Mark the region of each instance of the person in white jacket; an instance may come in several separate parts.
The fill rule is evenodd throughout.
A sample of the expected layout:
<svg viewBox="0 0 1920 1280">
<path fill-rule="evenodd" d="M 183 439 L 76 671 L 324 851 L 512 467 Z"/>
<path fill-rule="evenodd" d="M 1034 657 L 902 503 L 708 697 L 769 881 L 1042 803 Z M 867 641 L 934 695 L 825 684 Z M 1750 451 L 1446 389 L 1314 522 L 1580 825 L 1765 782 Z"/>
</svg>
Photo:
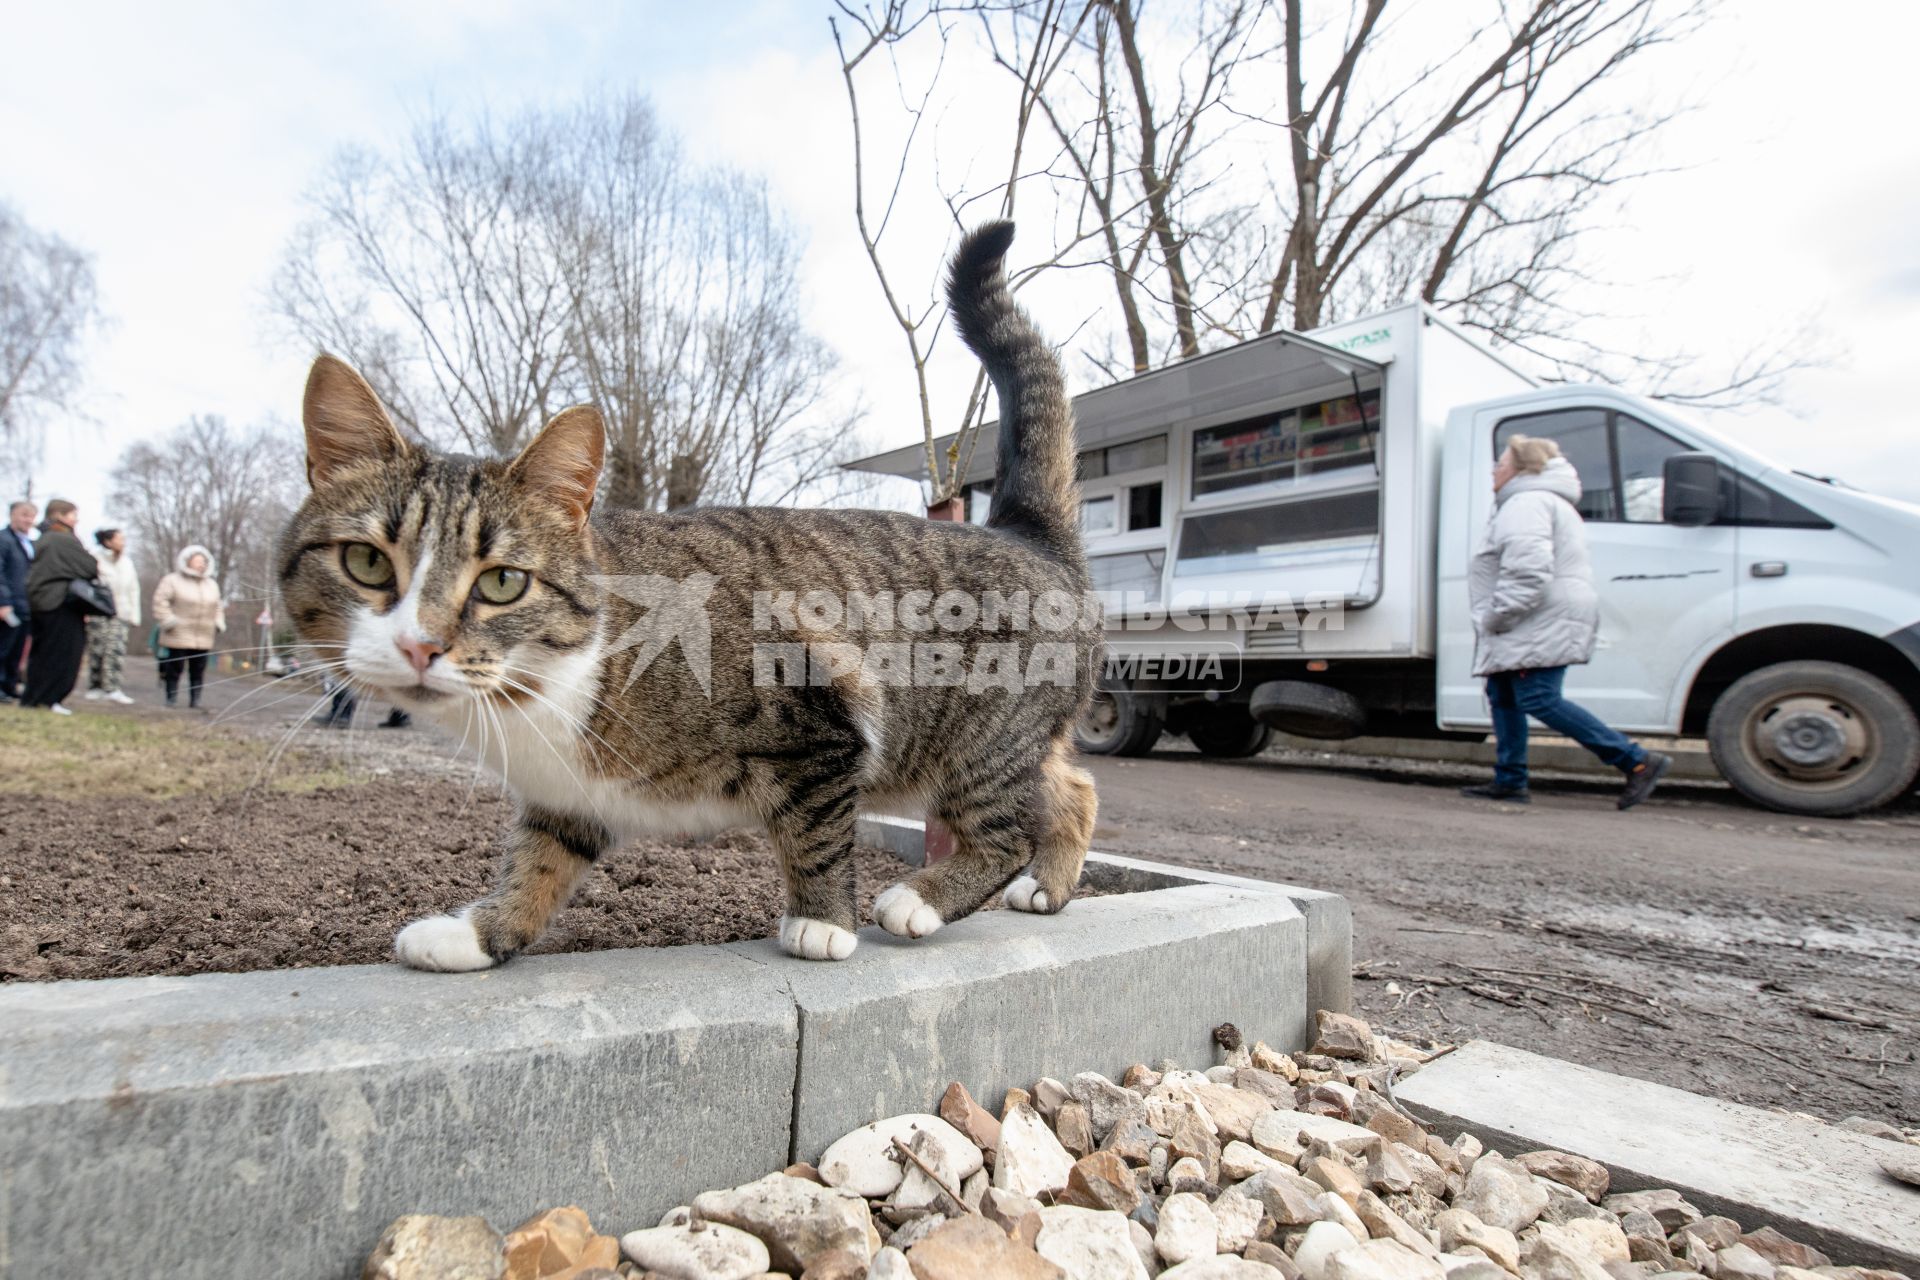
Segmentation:
<svg viewBox="0 0 1920 1280">
<path fill-rule="evenodd" d="M 1589 662 L 1595 646 L 1600 614 L 1583 524 L 1577 506 L 1583 490 L 1577 473 L 1552 440 L 1515 435 L 1497 461 L 1494 475 L 1495 507 L 1486 536 L 1470 567 L 1469 590 L 1476 636 L 1473 675 L 1484 676 L 1496 740 L 1495 780 L 1461 789 L 1467 796 L 1519 803 L 1530 802 L 1527 756 L 1529 717 L 1578 742 L 1627 777 L 1617 807 L 1626 810 L 1646 800 L 1672 763 L 1670 757 L 1639 746 L 1563 695 L 1567 666 Z"/>
<path fill-rule="evenodd" d="M 91 616 L 86 619 L 89 686 L 84 696 L 89 700 L 105 699 L 127 705 L 135 701 L 122 689 L 122 675 L 129 631 L 141 622 L 141 586 L 132 559 L 127 553 L 125 532 L 114 527 L 96 530 L 94 556 L 100 567 L 99 580 L 110 589 L 117 614 L 111 618 Z"/>
</svg>

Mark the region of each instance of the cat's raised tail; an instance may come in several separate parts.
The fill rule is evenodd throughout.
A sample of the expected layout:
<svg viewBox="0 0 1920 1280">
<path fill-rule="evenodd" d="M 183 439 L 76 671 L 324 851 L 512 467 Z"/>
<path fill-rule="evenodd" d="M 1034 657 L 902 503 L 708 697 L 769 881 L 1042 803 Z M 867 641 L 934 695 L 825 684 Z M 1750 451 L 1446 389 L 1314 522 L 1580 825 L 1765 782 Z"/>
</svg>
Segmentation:
<svg viewBox="0 0 1920 1280">
<path fill-rule="evenodd" d="M 987 526 L 1024 536 L 1057 558 L 1074 563 L 1082 561 L 1073 415 L 1056 355 L 1012 296 L 1002 264 L 1014 236 L 1014 224 L 1004 219 L 982 225 L 966 235 L 952 259 L 948 283 L 949 304 L 962 339 L 984 365 L 998 395 L 1000 418 L 995 482 Z"/>
</svg>

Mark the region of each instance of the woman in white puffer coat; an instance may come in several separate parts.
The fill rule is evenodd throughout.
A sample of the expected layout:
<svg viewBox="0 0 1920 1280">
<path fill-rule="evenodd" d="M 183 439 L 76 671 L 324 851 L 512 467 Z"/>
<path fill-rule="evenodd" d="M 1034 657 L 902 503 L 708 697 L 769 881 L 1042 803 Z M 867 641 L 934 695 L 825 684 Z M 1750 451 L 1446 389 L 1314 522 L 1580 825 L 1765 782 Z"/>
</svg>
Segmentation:
<svg viewBox="0 0 1920 1280">
<path fill-rule="evenodd" d="M 1645 750 L 1563 695 L 1566 667 L 1591 660 L 1600 615 L 1582 520 L 1576 507 L 1583 491 L 1579 477 L 1553 441 L 1516 435 L 1497 461 L 1494 478 L 1495 508 L 1485 539 L 1470 566 L 1469 589 L 1476 640 L 1473 674 L 1485 677 L 1497 745 L 1495 781 L 1462 789 L 1469 796 L 1521 803 L 1530 802 L 1527 761 L 1528 716 L 1581 743 L 1607 765 L 1620 769 L 1628 780 L 1617 807 L 1627 810 L 1647 798 L 1672 763 L 1666 755 Z"/>
</svg>

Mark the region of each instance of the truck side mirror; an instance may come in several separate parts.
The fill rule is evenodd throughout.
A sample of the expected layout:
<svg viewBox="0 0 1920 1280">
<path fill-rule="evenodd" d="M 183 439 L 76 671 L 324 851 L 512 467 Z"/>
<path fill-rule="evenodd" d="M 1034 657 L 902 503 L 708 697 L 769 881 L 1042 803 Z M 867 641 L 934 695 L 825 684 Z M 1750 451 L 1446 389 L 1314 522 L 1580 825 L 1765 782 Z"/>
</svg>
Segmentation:
<svg viewBox="0 0 1920 1280">
<path fill-rule="evenodd" d="M 1702 452 L 1685 452 L 1668 456 L 1663 462 L 1662 518 L 1666 523 L 1686 527 L 1704 526 L 1715 522 L 1722 514 L 1723 502 L 1720 464 L 1713 455 Z"/>
</svg>

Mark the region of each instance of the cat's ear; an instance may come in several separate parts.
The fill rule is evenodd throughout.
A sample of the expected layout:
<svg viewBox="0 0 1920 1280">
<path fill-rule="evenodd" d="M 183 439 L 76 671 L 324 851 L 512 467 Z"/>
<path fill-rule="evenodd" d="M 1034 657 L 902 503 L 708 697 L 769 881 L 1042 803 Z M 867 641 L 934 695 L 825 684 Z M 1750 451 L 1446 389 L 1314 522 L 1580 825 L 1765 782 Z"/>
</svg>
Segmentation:
<svg viewBox="0 0 1920 1280">
<path fill-rule="evenodd" d="M 310 485 L 317 488 L 344 471 L 372 460 L 391 462 L 406 453 L 409 447 L 394 427 L 369 385 L 352 367 L 332 355 L 323 353 L 312 363 L 303 400 L 303 419 L 307 448 L 307 471 Z"/>
<path fill-rule="evenodd" d="M 576 405 L 555 415 L 512 463 L 508 475 L 524 489 L 563 508 L 577 524 L 585 524 L 592 506 L 604 458 L 605 432 L 600 412 L 591 405 Z"/>
</svg>

